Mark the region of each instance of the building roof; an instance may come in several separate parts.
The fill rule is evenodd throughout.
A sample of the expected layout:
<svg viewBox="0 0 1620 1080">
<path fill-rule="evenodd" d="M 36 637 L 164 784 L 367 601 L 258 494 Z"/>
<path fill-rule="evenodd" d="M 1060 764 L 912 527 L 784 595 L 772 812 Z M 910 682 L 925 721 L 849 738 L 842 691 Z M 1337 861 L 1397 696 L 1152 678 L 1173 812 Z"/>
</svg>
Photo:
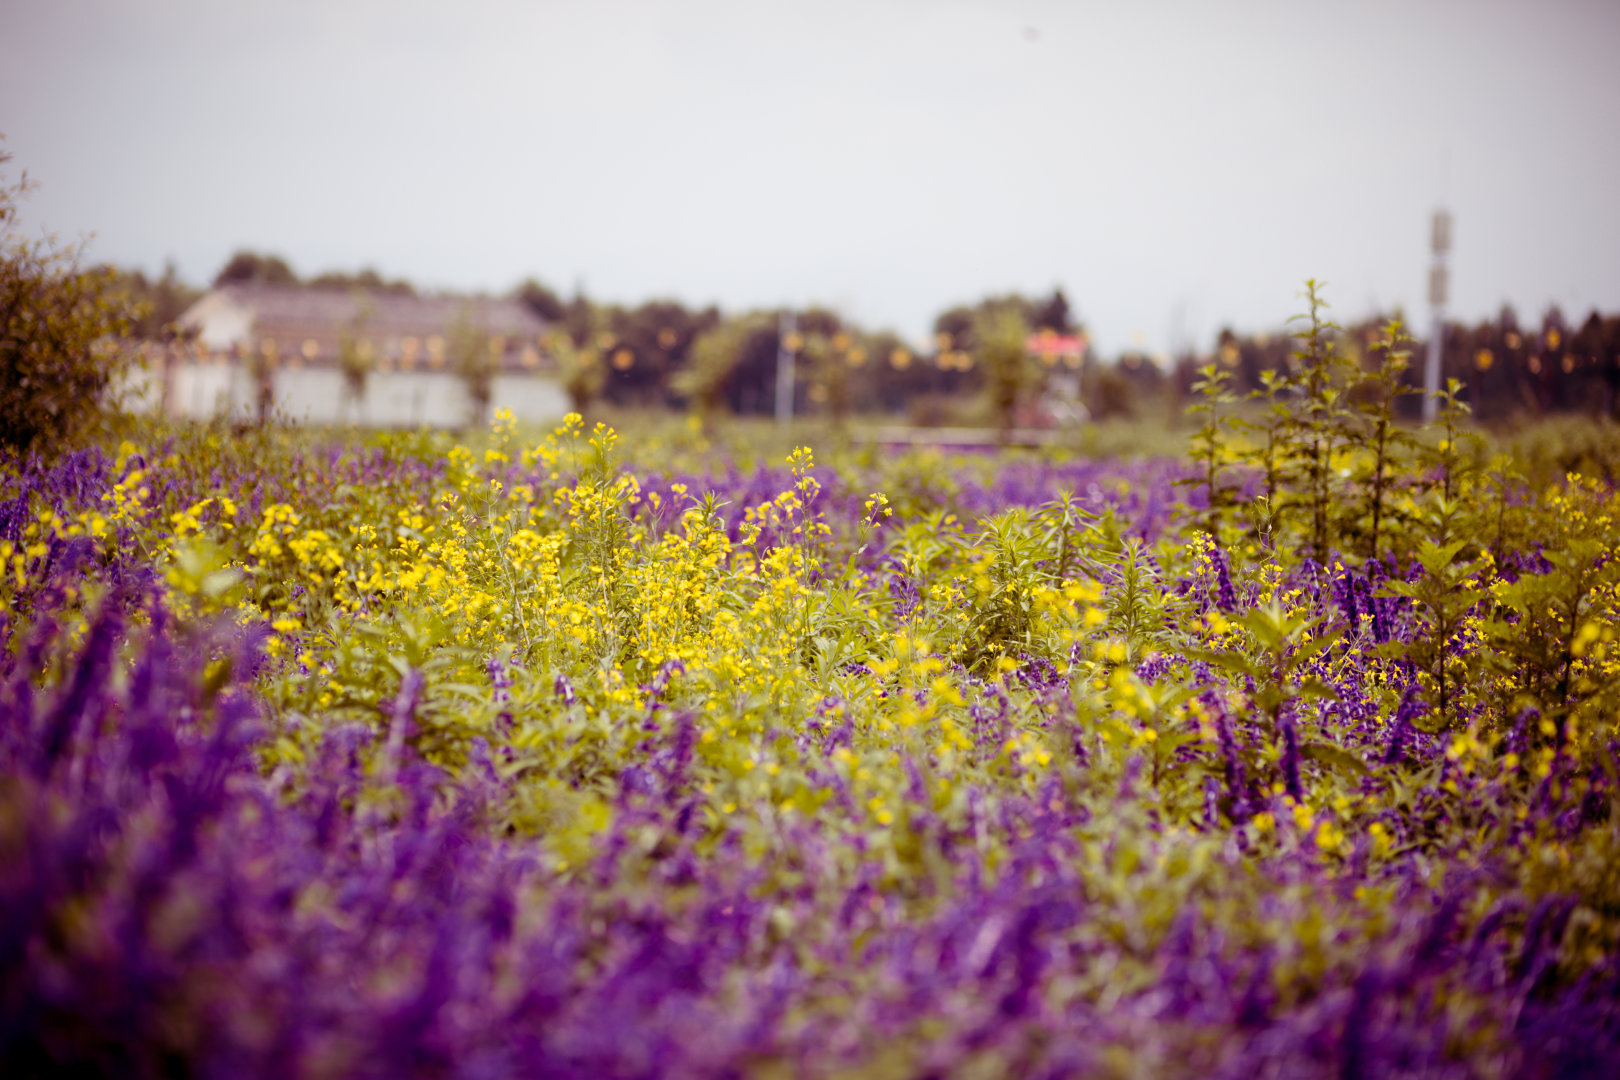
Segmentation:
<svg viewBox="0 0 1620 1080">
<path fill-rule="evenodd" d="M 378 341 L 449 334 L 458 324 L 468 323 L 488 336 L 533 342 L 546 331 L 546 323 L 520 302 L 443 295 L 421 296 L 386 292 L 238 282 L 214 288 L 176 320 L 182 328 L 198 330 L 209 345 L 245 344 L 273 337 L 291 344 L 312 338 L 324 345 L 344 334 Z"/>
</svg>

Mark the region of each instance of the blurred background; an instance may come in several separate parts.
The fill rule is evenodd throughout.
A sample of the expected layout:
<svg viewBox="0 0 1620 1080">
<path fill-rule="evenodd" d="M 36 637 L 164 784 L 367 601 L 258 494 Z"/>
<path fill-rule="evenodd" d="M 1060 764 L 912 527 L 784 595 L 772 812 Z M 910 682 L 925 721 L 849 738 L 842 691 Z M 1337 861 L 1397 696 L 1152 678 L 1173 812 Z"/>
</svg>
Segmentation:
<svg viewBox="0 0 1620 1080">
<path fill-rule="evenodd" d="M 600 405 L 757 413 L 893 414 L 917 424 L 1012 423 L 1036 429 L 1176 402 L 1201 364 L 1222 363 L 1245 390 L 1286 358 L 1304 279 L 1319 279 L 1353 350 L 1392 315 L 1431 338 L 1431 215 L 1443 208 L 1453 220 L 1440 355 L 1485 419 L 1561 410 L 1615 412 L 1620 370 L 1620 6 L 1611 2 L 1037 3 L 369 3 L 65 2 L 0 5 L 0 125 L 12 163 L 38 184 L 12 226 L 29 237 L 89 238 L 80 260 L 110 266 L 145 311 L 131 331 L 157 361 L 148 403 L 178 414 L 223 408 L 386 423 L 439 422 L 431 373 L 458 389 L 451 415 L 509 406 L 536 416 Z M 1021 334 L 1028 343 L 1012 374 L 988 338 Z"/>
</svg>

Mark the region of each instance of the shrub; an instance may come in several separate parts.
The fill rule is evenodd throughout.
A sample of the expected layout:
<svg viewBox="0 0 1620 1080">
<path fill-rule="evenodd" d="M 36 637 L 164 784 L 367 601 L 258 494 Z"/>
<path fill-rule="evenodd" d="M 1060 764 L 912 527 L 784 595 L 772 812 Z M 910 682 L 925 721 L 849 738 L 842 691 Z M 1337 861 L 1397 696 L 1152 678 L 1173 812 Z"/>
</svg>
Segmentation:
<svg viewBox="0 0 1620 1080">
<path fill-rule="evenodd" d="M 18 204 L 31 188 L 25 173 L 16 183 L 0 181 L 0 447 L 17 452 L 54 449 L 77 437 L 100 416 L 108 386 L 125 360 L 109 341 L 126 329 L 133 313 L 112 292 L 113 275 L 105 270 L 88 271 L 78 268 L 78 247 L 59 247 L 52 239 L 28 240 L 18 225 Z M 10 155 L 0 153 L 0 165 L 10 160 Z"/>
</svg>

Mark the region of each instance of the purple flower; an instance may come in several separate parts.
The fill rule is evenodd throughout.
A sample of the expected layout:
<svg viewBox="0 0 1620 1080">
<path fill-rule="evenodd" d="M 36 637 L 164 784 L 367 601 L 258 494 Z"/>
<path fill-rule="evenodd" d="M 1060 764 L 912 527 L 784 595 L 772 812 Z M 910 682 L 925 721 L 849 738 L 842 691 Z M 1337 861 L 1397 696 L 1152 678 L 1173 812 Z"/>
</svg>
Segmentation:
<svg viewBox="0 0 1620 1080">
<path fill-rule="evenodd" d="M 1400 762 L 1405 752 L 1405 743 L 1412 730 L 1413 721 L 1424 713 L 1424 702 L 1415 681 L 1408 686 L 1391 723 L 1388 747 L 1383 758 L 1384 764 L 1396 764 Z"/>
</svg>

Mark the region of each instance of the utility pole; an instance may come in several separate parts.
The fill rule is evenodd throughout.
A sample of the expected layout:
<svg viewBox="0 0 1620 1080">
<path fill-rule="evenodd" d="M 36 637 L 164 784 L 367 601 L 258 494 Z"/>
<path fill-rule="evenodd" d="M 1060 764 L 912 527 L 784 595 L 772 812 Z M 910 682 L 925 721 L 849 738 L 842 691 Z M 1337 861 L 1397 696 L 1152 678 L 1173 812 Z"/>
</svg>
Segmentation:
<svg viewBox="0 0 1620 1080">
<path fill-rule="evenodd" d="M 779 345 L 777 361 L 775 412 L 777 425 L 786 426 L 791 422 L 794 409 L 794 390 L 796 378 L 795 355 L 792 343 L 796 335 L 795 317 L 791 311 L 783 311 L 779 321 Z"/>
<path fill-rule="evenodd" d="M 1436 396 L 1440 387 L 1441 358 L 1444 329 L 1444 310 L 1448 299 L 1449 283 L 1449 272 L 1446 260 L 1451 246 L 1452 219 L 1450 213 L 1443 209 L 1437 209 L 1432 217 L 1431 238 L 1432 261 L 1429 278 L 1429 298 L 1432 314 L 1432 327 L 1426 355 L 1423 406 L 1423 418 L 1426 423 L 1434 420 L 1437 407 Z"/>
</svg>

